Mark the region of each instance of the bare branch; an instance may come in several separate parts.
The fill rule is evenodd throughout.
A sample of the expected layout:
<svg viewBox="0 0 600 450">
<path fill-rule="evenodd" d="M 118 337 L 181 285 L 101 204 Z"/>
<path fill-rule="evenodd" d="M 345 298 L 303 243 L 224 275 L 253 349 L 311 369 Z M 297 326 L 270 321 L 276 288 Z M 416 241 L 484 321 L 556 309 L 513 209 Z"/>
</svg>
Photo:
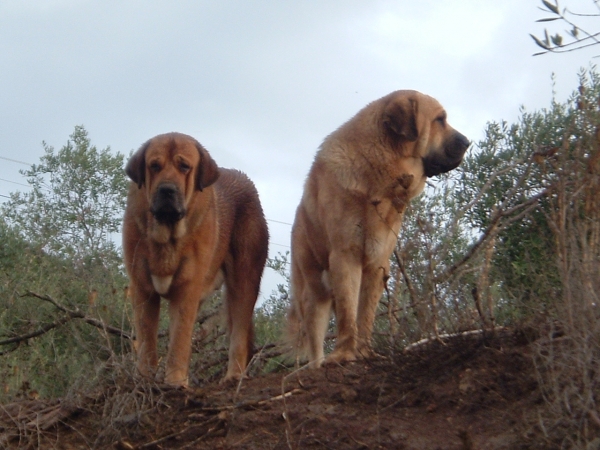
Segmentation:
<svg viewBox="0 0 600 450">
<path fill-rule="evenodd" d="M 456 229 L 459 225 L 460 219 L 477 204 L 478 204 L 483 197 L 486 191 L 490 189 L 497 178 L 522 165 L 523 161 L 522 159 L 518 159 L 507 166 L 501 169 L 494 171 L 489 177 L 476 196 L 467 204 L 458 211 L 451 225 L 449 234 L 454 235 Z"/>
<path fill-rule="evenodd" d="M 496 235 L 498 231 L 507 225 L 522 217 L 537 205 L 538 201 L 547 194 L 548 190 L 545 190 L 540 193 L 532 197 L 526 201 L 506 210 L 500 208 L 496 209 L 491 218 L 490 223 L 486 229 L 475 243 L 463 257 L 462 259 L 451 266 L 441 274 L 436 277 L 436 283 L 447 280 L 473 257 L 478 252 L 479 248 L 491 238 Z M 516 216 L 510 217 L 517 212 L 520 213 Z M 505 222 L 501 223 L 503 218 L 507 218 Z"/>
<path fill-rule="evenodd" d="M 402 259 L 395 248 L 393 254 L 395 259 L 405 281 L 411 300 L 411 307 L 414 307 L 417 303 L 417 296 L 411 281 L 406 272 L 404 263 Z"/>
<path fill-rule="evenodd" d="M 53 329 L 65 324 L 73 318 L 69 316 L 65 316 L 51 323 L 47 324 L 39 329 L 33 332 L 4 340 L 0 341 L 0 345 L 6 345 L 23 342 L 28 340 L 42 335 L 48 332 Z"/>
<path fill-rule="evenodd" d="M 48 295 L 42 295 L 28 290 L 22 297 L 33 297 L 50 303 L 67 315 L 50 323 L 33 332 L 0 341 L 0 345 L 6 345 L 23 342 L 42 335 L 53 329 L 63 325 L 74 319 L 80 319 L 89 324 L 108 333 L 131 340 L 132 338 L 131 334 L 118 328 L 108 325 L 101 320 L 86 315 L 78 309 L 71 310 L 65 307 Z"/>
</svg>

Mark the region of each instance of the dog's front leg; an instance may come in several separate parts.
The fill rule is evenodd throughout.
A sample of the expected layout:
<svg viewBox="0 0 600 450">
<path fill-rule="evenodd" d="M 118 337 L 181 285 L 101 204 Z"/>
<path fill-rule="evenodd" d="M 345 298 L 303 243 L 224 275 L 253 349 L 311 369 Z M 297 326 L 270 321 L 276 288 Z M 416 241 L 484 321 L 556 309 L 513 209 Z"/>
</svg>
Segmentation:
<svg viewBox="0 0 600 450">
<path fill-rule="evenodd" d="M 160 307 L 160 297 L 156 292 L 146 290 L 132 282 L 131 289 L 131 295 L 133 307 L 134 319 L 134 325 L 136 334 L 134 346 L 136 350 L 138 360 L 137 365 L 138 370 L 141 375 L 147 377 L 154 377 L 158 363 L 157 344 Z"/>
<path fill-rule="evenodd" d="M 371 341 L 372 333 L 377 307 L 382 294 L 389 271 L 389 264 L 385 263 L 381 265 L 369 265 L 363 270 L 358 309 L 357 326 L 358 337 L 357 352 L 361 357 L 366 358 L 373 355 L 372 345 Z"/>
<path fill-rule="evenodd" d="M 356 322 L 361 280 L 361 264 L 352 252 L 332 252 L 329 262 L 330 266 L 329 274 L 333 296 L 337 328 L 338 334 L 334 351 L 325 360 L 326 365 L 356 360 L 357 326 Z"/>
<path fill-rule="evenodd" d="M 195 289 L 187 288 L 177 295 L 172 296 L 169 301 L 169 345 L 166 364 L 165 375 L 165 382 L 171 385 L 184 387 L 188 387 L 188 375 L 191 352 L 191 345 L 193 330 L 197 314 L 200 301 L 200 297 Z"/>
</svg>

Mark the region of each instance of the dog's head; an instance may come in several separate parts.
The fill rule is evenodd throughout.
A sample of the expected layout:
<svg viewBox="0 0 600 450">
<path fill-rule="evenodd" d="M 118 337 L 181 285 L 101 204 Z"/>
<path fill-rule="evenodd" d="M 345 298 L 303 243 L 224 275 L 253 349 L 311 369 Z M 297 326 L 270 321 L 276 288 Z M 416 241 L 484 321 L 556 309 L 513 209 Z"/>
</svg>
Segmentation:
<svg viewBox="0 0 600 450">
<path fill-rule="evenodd" d="M 464 155 L 470 144 L 467 138 L 448 124 L 446 112 L 439 102 L 433 98 L 415 91 L 396 91 L 385 98 L 386 103 L 384 109 L 382 122 L 385 129 L 384 131 L 394 148 L 402 152 L 405 157 L 419 158 L 422 162 L 424 175 L 429 177 L 445 173 L 457 167 L 461 162 Z"/>
<path fill-rule="evenodd" d="M 217 165 L 200 143 L 191 137 L 180 133 L 169 133 L 154 137 L 141 146 L 128 162 L 126 168 L 126 173 L 139 188 L 145 188 L 150 210 L 154 217 L 159 223 L 170 224 L 175 224 L 185 216 L 188 205 L 195 191 L 201 191 L 215 182 L 220 174 Z"/>
</svg>

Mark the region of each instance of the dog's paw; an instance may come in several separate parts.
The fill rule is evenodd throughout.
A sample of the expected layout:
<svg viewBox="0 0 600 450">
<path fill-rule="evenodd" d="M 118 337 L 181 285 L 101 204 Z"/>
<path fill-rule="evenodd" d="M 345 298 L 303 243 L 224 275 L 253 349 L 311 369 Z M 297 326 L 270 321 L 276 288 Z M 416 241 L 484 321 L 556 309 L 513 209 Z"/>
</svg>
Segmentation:
<svg viewBox="0 0 600 450">
<path fill-rule="evenodd" d="M 244 374 L 235 373 L 233 374 L 228 374 L 222 378 L 219 382 L 220 385 L 224 387 L 230 387 L 238 385 L 241 382 L 250 378 L 249 376 Z"/>
<path fill-rule="evenodd" d="M 328 366 L 340 365 L 349 362 L 354 361 L 358 358 L 353 350 L 336 349 L 324 359 L 323 365 Z"/>
</svg>

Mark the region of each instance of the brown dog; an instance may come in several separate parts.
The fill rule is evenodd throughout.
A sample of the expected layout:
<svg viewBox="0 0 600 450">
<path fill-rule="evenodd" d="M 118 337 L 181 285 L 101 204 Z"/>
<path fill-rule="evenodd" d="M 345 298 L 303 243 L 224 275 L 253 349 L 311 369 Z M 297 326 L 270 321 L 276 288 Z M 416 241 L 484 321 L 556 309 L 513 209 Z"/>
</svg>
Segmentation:
<svg viewBox="0 0 600 450">
<path fill-rule="evenodd" d="M 203 300 L 224 282 L 226 286 L 226 307 L 230 345 L 226 380 L 241 377 L 248 363 L 253 344 L 252 316 L 267 255 L 268 245 L 268 230 L 256 189 L 251 181 L 239 171 L 218 168 L 206 150 L 192 137 L 176 133 L 157 136 L 145 143 L 129 160 L 126 171 L 131 180 L 124 220 L 123 241 L 126 268 L 130 278 L 137 344 L 138 368 L 142 375 L 153 376 L 158 364 L 157 337 L 161 296 L 167 299 L 170 317 L 168 353 L 166 363 L 165 382 L 178 386 L 187 386 L 192 334 L 198 310 Z"/>
<path fill-rule="evenodd" d="M 332 308 L 335 314 L 338 332 L 334 351 L 324 360 L 328 363 L 337 363 L 371 355 L 371 336 L 376 308 L 384 287 L 384 281 L 389 271 L 389 259 L 396 243 L 404 210 L 410 199 L 419 194 L 424 188 L 427 177 L 450 171 L 458 166 L 470 143 L 464 136 L 448 125 L 445 111 L 435 99 L 415 91 L 396 91 L 366 106 L 355 116 L 325 139 L 318 152 L 308 176 L 292 230 L 292 255 L 291 265 L 292 303 L 289 315 L 289 336 L 300 357 L 308 359 L 313 367 L 319 367 L 324 359 L 323 343 Z"/>
</svg>

